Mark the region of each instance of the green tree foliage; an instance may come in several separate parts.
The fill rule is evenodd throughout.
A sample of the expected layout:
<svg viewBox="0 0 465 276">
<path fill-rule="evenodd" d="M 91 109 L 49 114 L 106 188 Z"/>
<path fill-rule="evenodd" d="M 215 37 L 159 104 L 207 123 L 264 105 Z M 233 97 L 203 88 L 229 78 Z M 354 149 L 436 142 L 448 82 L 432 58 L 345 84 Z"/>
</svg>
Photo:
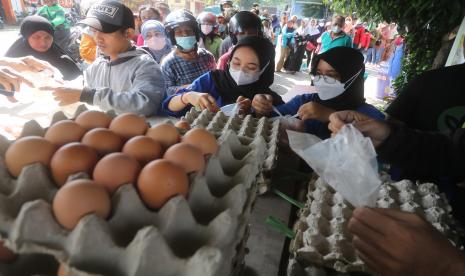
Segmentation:
<svg viewBox="0 0 465 276">
<path fill-rule="evenodd" d="M 302 15 L 306 17 L 321 18 L 323 18 L 324 17 L 325 7 L 324 5 L 313 4 L 311 3 L 306 3 L 308 4 L 304 4 L 302 11 Z"/>
<path fill-rule="evenodd" d="M 331 9 L 349 15 L 351 11 L 355 11 L 360 17 L 380 22 L 384 21 L 397 23 L 401 29 L 406 29 L 408 30 L 405 40 L 406 51 L 404 56 L 401 73 L 394 83 L 394 87 L 398 91 L 410 80 L 422 72 L 431 68 L 434 59 L 441 46 L 441 37 L 459 25 L 465 13 L 465 1 L 461 0 L 348 0 L 325 0 L 323 1 L 331 5 Z"/>
</svg>

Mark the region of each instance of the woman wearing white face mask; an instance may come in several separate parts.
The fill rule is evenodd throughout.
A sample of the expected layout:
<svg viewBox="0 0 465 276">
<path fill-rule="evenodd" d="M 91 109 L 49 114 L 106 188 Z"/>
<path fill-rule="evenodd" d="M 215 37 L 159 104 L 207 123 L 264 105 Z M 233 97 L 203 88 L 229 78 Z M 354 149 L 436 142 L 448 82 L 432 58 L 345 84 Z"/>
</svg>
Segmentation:
<svg viewBox="0 0 465 276">
<path fill-rule="evenodd" d="M 363 55 L 354 49 L 346 47 L 337 47 L 329 50 L 324 53 L 314 57 L 311 73 L 316 93 L 298 95 L 285 104 L 276 107 L 279 112 L 284 115 L 293 115 L 297 114 L 300 119 L 304 121 L 307 132 L 314 134 L 323 139 L 330 137 L 330 132 L 327 128 L 330 114 L 336 111 L 347 110 L 354 110 L 367 115 L 375 119 L 384 120 L 384 115 L 373 106 L 365 102 L 364 93 L 364 73 L 365 71 Z M 268 101 L 262 95 L 258 95 L 253 99 L 252 106 L 258 115 L 275 116 L 278 114 L 273 113 L 272 103 Z"/>
<path fill-rule="evenodd" d="M 326 32 L 322 34 L 321 39 L 321 48 L 320 53 L 323 53 L 328 50 L 335 47 L 343 46 L 352 48 L 352 38 L 343 31 L 345 25 L 345 21 L 344 17 L 340 16 L 334 16 L 331 25 L 331 30 Z"/>
<path fill-rule="evenodd" d="M 258 94 L 263 94 L 268 96 L 275 105 L 283 104 L 281 97 L 269 88 L 273 82 L 274 78 L 274 61 L 275 53 L 273 45 L 267 38 L 251 36 L 242 39 L 237 43 L 233 51 L 226 70 L 214 70 L 203 75 L 194 81 L 191 85 L 165 100 L 162 105 L 162 110 L 168 115 L 176 117 L 182 116 L 193 106 L 212 111 L 217 111 L 220 107 L 237 102 L 239 102 L 240 110 L 246 110 L 250 108 L 251 100 Z"/>
<path fill-rule="evenodd" d="M 172 48 L 171 44 L 169 40 L 166 36 L 164 26 L 161 22 L 154 20 L 147 20 L 141 27 L 141 34 L 144 40 L 144 48 L 149 51 L 157 62 L 161 63 L 162 58 L 171 52 Z"/>
<path fill-rule="evenodd" d="M 211 12 L 203 12 L 198 15 L 197 20 L 201 32 L 200 34 L 202 43 L 199 43 L 200 46 L 203 47 L 213 54 L 217 61 L 220 56 L 220 48 L 222 41 L 223 41 L 218 33 L 218 28 L 217 19 L 215 15 Z"/>
</svg>

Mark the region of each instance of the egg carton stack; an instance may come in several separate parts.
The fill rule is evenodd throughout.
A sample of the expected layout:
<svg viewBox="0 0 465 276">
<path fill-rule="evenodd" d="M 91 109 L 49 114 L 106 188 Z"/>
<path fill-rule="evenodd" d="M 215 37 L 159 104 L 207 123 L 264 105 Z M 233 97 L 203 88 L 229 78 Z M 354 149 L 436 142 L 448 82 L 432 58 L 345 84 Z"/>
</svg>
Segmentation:
<svg viewBox="0 0 465 276">
<path fill-rule="evenodd" d="M 190 189 L 187 199 L 180 196 L 172 198 L 158 211 L 149 210 L 142 202 L 133 184 L 121 186 L 112 197 L 112 212 L 108 221 L 92 214 L 83 217 L 74 230 L 68 232 L 57 223 L 52 212 L 51 204 L 58 189 L 51 179 L 49 170 L 40 164 L 33 164 L 25 167 L 17 179 L 12 179 L 7 170 L 3 159 L 10 142 L 0 138 L 0 235 L 6 246 L 18 254 L 21 261 L 26 254 L 51 255 L 76 275 L 231 275 L 238 274 L 244 256 L 248 230 L 248 222 L 257 191 L 257 176 L 262 169 L 267 150 L 264 137 L 258 137 L 252 141 L 243 142 L 233 131 L 224 131 L 218 139 L 219 149 L 217 153 L 208 158 L 204 173 L 190 174 Z M 14 272 L 25 263 L 16 261 L 10 264 L 0 264 L 0 272 L 6 275 L 21 275 Z M 33 121 L 24 127 L 23 135 L 44 135 L 44 130 Z M 55 114 L 55 120 L 66 119 L 62 114 Z M 79 178 L 88 177 L 81 173 L 70 177 Z M 28 262 L 28 266 L 39 265 L 32 260 Z M 44 258 L 37 258 L 39 263 Z M 78 113 L 86 109 L 80 109 Z"/>
<path fill-rule="evenodd" d="M 259 119 L 249 115 L 242 117 L 237 114 L 233 116 L 227 116 L 221 111 L 216 113 L 206 110 L 200 111 L 194 108 L 190 109 L 183 118 L 183 119 L 190 123 L 192 127 L 199 127 L 204 128 L 214 133 L 218 136 L 225 132 L 230 130 L 237 134 L 243 143 L 249 143 L 255 140 L 259 137 L 263 137 L 266 143 L 267 155 L 263 164 L 263 170 L 258 180 L 259 190 L 260 193 L 264 193 L 268 190 L 269 182 L 269 175 L 271 171 L 276 165 L 278 150 L 279 120 L 273 120 L 263 117 Z"/>
<path fill-rule="evenodd" d="M 347 224 L 352 214 L 353 208 L 343 197 L 320 178 L 310 182 L 307 197 L 307 202 L 304 208 L 300 210 L 299 219 L 294 226 L 296 236 L 291 242 L 290 248 L 291 258 L 288 268 L 288 275 L 346 275 L 343 273 L 363 272 L 371 274 L 368 268 L 357 255 L 355 249 L 351 244 L 352 236 L 348 231 Z M 448 238 L 452 243 L 458 247 L 462 246 L 463 236 L 463 230 L 451 215 L 451 208 L 443 194 L 439 194 L 436 184 L 430 183 L 416 184 L 406 180 L 398 182 L 383 181 L 376 204 L 380 208 L 392 208 L 415 213 L 423 217 Z"/>
</svg>

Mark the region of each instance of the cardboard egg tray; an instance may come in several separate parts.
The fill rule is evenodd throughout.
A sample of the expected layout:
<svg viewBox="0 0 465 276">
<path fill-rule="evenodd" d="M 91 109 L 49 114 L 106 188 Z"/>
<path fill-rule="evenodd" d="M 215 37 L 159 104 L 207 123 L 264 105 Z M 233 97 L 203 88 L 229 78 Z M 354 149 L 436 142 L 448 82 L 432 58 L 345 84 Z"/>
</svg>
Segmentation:
<svg viewBox="0 0 465 276">
<path fill-rule="evenodd" d="M 92 214 L 83 217 L 73 231 L 64 230 L 54 219 L 51 204 L 57 188 L 51 179 L 49 170 L 40 164 L 34 164 L 24 167 L 18 179 L 13 179 L 7 171 L 4 161 L 5 152 L 11 142 L 0 138 L 0 236 L 8 248 L 19 254 L 19 260 L 23 260 L 25 255 L 52 256 L 59 262 L 64 264 L 75 275 L 233 275 L 238 273 L 246 251 L 245 246 L 248 234 L 248 222 L 257 191 L 257 177 L 262 169 L 267 152 L 265 138 L 259 137 L 245 142 L 232 131 L 225 131 L 218 137 L 219 151 L 208 158 L 204 173 L 190 174 L 190 190 L 187 199 L 180 196 L 172 198 L 158 211 L 148 209 L 141 200 L 133 183 L 121 186 L 112 197 L 112 212 L 109 218 L 105 220 Z M 25 125 L 23 135 L 36 135 L 43 136 L 45 132 L 38 124 L 31 122 Z M 0 264 L 0 272 L 5 271 L 5 275 L 18 275 L 13 272 L 24 263 L 16 261 L 10 264 Z M 55 114 L 54 121 L 68 118 L 61 114 Z M 28 266 L 35 267 L 34 258 L 28 258 Z M 70 177 L 75 178 L 89 177 L 82 173 Z M 79 109 L 78 114 L 86 109 Z"/>
<path fill-rule="evenodd" d="M 369 269 L 357 255 L 355 249 L 352 245 L 352 237 L 347 228 L 347 224 L 352 215 L 353 208 L 344 198 L 320 178 L 310 182 L 307 197 L 307 202 L 304 208 L 300 210 L 299 219 L 294 226 L 296 236 L 290 244 L 291 258 L 288 268 L 288 275 L 340 275 L 332 273 L 335 271 L 342 273 L 363 272 L 370 273 Z M 415 184 L 407 180 L 398 182 L 386 181 L 381 185 L 376 207 L 383 208 L 393 208 L 416 213 L 423 217 L 448 238 L 455 246 L 460 247 L 463 239 L 463 231 L 451 215 L 451 208 L 444 195 L 439 193 L 436 185 L 432 183 Z M 330 273 L 323 273 L 326 271 L 334 271 Z"/>
<path fill-rule="evenodd" d="M 260 193 L 267 192 L 269 179 L 266 174 L 271 171 L 276 165 L 278 149 L 279 120 L 271 120 L 265 117 L 259 119 L 255 118 L 250 115 L 243 117 L 236 115 L 230 117 L 221 112 L 214 113 L 207 110 L 200 111 L 192 107 L 183 118 L 190 123 L 192 127 L 202 127 L 214 133 L 218 136 L 224 132 L 230 130 L 236 133 L 241 138 L 243 142 L 252 141 L 258 137 L 264 137 L 267 147 L 267 155 L 263 164 L 263 173 L 258 181 Z"/>
</svg>

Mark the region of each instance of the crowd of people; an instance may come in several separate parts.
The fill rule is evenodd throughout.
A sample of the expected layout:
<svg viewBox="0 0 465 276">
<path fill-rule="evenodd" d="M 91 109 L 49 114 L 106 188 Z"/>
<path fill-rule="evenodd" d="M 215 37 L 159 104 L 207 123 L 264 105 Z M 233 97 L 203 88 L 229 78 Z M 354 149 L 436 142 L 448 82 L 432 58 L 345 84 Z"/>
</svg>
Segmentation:
<svg viewBox="0 0 465 276">
<path fill-rule="evenodd" d="M 180 118 L 192 107 L 217 111 L 225 105 L 236 104 L 240 113 L 271 117 L 285 115 L 295 116 L 303 122 L 301 130 L 312 133 L 324 139 L 339 131 L 344 124 L 353 123 L 365 135 L 371 138 L 382 161 L 391 164 L 399 176 L 435 182 L 448 195 L 456 217 L 465 223 L 463 208 L 464 190 L 456 184 L 465 179 L 465 134 L 461 126 L 463 122 L 446 117 L 447 133 L 437 127 L 437 122 L 444 112 L 459 105 L 465 106 L 464 83 L 460 78 L 465 72 L 465 64 L 428 72 L 411 82 L 387 110 L 388 117 L 364 100 L 365 66 L 375 66 L 391 57 L 393 78 L 399 71 L 403 42 L 403 36 L 396 33 L 396 24 L 381 24 L 376 28 L 371 28 L 365 23 L 352 17 L 334 16 L 330 22 L 315 19 L 270 15 L 256 4 L 251 11 L 237 11 L 231 1 L 220 1 L 221 15 L 217 16 L 209 12 L 202 12 L 197 17 L 187 10 L 170 11 L 168 6 L 162 3 L 157 7 L 143 6 L 137 15 L 122 3 L 111 0 L 98 1 L 86 11 L 86 18 L 79 23 L 83 26 L 80 48 L 81 57 L 87 65 L 83 72 L 58 44 L 57 34 L 64 29 L 56 0 L 46 0 L 47 7 L 39 9 L 39 15 L 29 16 L 22 23 L 19 37 L 0 61 L 0 83 L 12 101 L 20 83 L 33 84 L 20 74 L 25 70 L 39 71 L 53 66 L 61 72 L 65 80 L 61 87 L 41 87 L 52 92 L 56 101 L 63 105 L 81 102 L 118 113 L 132 112 L 145 116 L 166 115 Z M 371 268 L 380 273 L 421 275 L 433 271 L 454 275 L 464 274 L 465 257 L 418 216 L 397 211 L 361 208 L 356 210 L 349 224 L 349 229 L 354 235 L 354 244 L 363 259 Z M 271 89 L 275 74 L 283 69 L 292 73 L 299 71 L 305 58 L 311 80 L 316 92 L 299 95 L 287 102 Z M 82 87 L 69 84 L 66 80 L 72 80 L 83 75 Z M 399 244 L 392 233 L 400 237 L 408 240 Z M 431 266 L 442 261 L 445 266 Z M 46 10 L 47 16 L 40 16 Z M 442 96 L 437 100 L 439 90 Z"/>
</svg>

